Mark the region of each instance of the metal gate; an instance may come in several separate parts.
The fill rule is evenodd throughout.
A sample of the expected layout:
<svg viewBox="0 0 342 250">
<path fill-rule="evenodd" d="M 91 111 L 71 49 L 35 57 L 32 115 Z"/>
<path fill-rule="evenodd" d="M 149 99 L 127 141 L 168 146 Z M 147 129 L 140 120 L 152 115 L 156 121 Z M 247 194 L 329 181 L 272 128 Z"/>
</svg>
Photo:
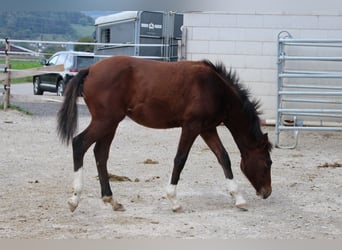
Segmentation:
<svg viewBox="0 0 342 250">
<path fill-rule="evenodd" d="M 290 33 L 286 31 L 281 31 L 278 36 L 278 56 L 277 87 L 277 111 L 275 132 L 276 136 L 275 146 L 281 148 L 295 148 L 298 144 L 299 131 L 342 131 L 342 39 L 296 39 L 292 37 Z M 287 131 L 293 132 L 294 143 L 287 142 L 283 143 L 280 142 L 280 132 Z"/>
</svg>

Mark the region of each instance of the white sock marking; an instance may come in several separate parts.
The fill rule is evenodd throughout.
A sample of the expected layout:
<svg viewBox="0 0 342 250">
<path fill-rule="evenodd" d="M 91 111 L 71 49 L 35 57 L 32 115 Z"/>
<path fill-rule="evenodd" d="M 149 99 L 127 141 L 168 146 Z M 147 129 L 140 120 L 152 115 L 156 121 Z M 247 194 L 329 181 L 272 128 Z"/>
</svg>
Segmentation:
<svg viewBox="0 0 342 250">
<path fill-rule="evenodd" d="M 173 211 L 177 211 L 181 209 L 181 206 L 178 201 L 176 195 L 176 191 L 177 185 L 168 184 L 166 191 L 167 197 L 170 201 L 172 205 L 172 209 Z"/>
<path fill-rule="evenodd" d="M 75 172 L 74 171 L 73 189 L 73 194 L 71 198 L 70 196 L 69 203 L 70 207 L 72 211 L 77 207 L 80 200 L 80 198 L 83 188 L 83 177 L 84 179 L 83 167 L 82 167 Z"/>
<path fill-rule="evenodd" d="M 74 191 L 81 194 L 81 193 L 83 189 L 83 185 L 84 171 L 82 166 L 79 170 L 74 173 L 74 180 L 73 185 Z"/>
<path fill-rule="evenodd" d="M 240 193 L 238 189 L 238 186 L 234 179 L 227 179 L 228 181 L 228 188 L 229 192 L 235 200 L 235 204 L 236 206 L 246 204 L 246 202 L 242 195 Z"/>
</svg>

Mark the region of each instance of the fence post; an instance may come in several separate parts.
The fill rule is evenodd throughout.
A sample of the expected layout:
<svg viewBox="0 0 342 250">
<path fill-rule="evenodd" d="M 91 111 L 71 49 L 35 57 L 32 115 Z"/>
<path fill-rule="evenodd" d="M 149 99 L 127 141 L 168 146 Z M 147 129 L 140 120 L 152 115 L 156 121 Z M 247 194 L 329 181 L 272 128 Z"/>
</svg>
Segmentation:
<svg viewBox="0 0 342 250">
<path fill-rule="evenodd" d="M 184 26 L 181 27 L 182 33 L 181 41 L 180 39 L 178 42 L 178 57 L 180 61 L 185 60 L 186 60 L 186 55 L 187 51 L 186 50 L 187 34 L 187 28 Z"/>
<path fill-rule="evenodd" d="M 7 73 L 7 74 L 4 86 L 4 102 L 3 106 L 5 111 L 6 111 L 10 104 L 10 88 L 11 82 L 10 73 L 9 68 L 10 70 L 10 62 L 9 53 L 8 53 L 10 50 L 10 43 L 8 39 L 8 38 L 5 39 L 6 43 L 5 54 L 6 56 L 5 71 L 3 72 Z"/>
</svg>

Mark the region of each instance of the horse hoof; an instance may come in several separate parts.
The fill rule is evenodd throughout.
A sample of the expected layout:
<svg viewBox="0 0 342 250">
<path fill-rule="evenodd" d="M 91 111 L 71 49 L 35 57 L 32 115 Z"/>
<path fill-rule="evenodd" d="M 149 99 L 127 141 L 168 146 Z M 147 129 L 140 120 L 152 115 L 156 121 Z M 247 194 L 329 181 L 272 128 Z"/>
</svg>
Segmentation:
<svg viewBox="0 0 342 250">
<path fill-rule="evenodd" d="M 247 203 L 244 203 L 240 204 L 236 204 L 236 206 L 239 210 L 244 211 L 248 211 L 248 208 Z"/>
<path fill-rule="evenodd" d="M 73 212 L 75 211 L 78 205 L 79 204 L 77 204 L 71 200 L 69 200 L 68 203 L 70 211 Z"/>
<path fill-rule="evenodd" d="M 180 206 L 174 207 L 173 206 L 172 211 L 176 213 L 180 213 L 184 211 L 183 210 L 182 206 L 178 205 Z"/>
<path fill-rule="evenodd" d="M 113 210 L 116 211 L 122 211 L 120 212 L 126 211 L 126 210 L 122 204 L 118 203 L 117 202 L 114 206 L 113 204 Z"/>
</svg>

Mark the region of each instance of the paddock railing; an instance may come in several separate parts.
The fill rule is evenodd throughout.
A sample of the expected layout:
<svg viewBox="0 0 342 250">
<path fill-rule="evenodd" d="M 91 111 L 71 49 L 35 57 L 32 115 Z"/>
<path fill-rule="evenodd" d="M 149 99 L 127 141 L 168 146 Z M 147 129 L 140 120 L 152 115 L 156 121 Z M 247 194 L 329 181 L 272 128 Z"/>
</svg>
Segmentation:
<svg viewBox="0 0 342 250">
<path fill-rule="evenodd" d="M 277 93 L 277 101 L 275 133 L 276 137 L 275 146 L 281 148 L 296 148 L 298 144 L 299 131 L 342 131 L 342 39 L 296 39 L 287 31 L 279 32 L 278 39 L 278 46 Z M 281 143 L 281 133 L 286 131 L 293 133 L 293 143 L 288 141 Z"/>
<path fill-rule="evenodd" d="M 0 39 L 0 48 L 4 43 L 5 47 L 5 51 L 0 51 L 0 59 L 4 57 L 5 59 L 5 64 L 0 65 L 0 82 L 4 81 L 3 88 L 3 92 L 4 97 L 3 99 L 5 111 L 10 104 L 10 97 L 11 79 L 35 75 L 40 73 L 42 74 L 47 72 L 51 73 L 64 71 L 64 68 L 60 65 L 36 68 L 34 69 L 23 70 L 11 69 L 11 64 L 10 62 L 11 58 L 22 57 L 29 57 L 37 59 L 50 56 L 53 54 L 47 54 L 40 51 L 42 47 L 50 45 L 59 45 L 65 48 L 65 50 L 70 50 L 76 45 L 89 45 L 98 46 L 121 47 L 159 47 L 164 48 L 170 46 L 175 46 L 172 44 L 143 44 L 123 43 L 125 44 L 117 43 L 106 43 L 74 42 L 52 41 L 30 40 L 25 40 L 11 39 L 5 38 L 7 39 Z M 28 44 L 36 49 L 18 52 L 10 50 L 11 44 Z M 178 45 L 178 56 L 179 60 L 185 60 L 185 44 L 183 36 Z M 158 56 L 132 56 L 135 57 L 165 61 L 169 60 L 171 58 Z M 105 54 L 99 55 L 95 54 L 95 62 L 102 59 L 113 56 L 112 54 Z"/>
</svg>

